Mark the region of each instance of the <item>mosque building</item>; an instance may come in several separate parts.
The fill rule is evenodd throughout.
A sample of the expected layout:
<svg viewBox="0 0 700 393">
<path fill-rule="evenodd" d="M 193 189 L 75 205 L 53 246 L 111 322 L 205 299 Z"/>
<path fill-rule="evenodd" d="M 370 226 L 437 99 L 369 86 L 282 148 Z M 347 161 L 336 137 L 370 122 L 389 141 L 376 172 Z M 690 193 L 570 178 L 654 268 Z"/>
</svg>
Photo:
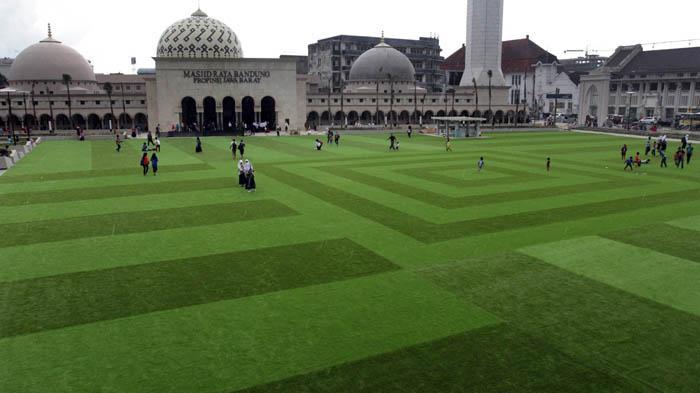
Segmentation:
<svg viewBox="0 0 700 393">
<path fill-rule="evenodd" d="M 9 87 L 0 90 L 0 127 L 30 128 L 36 130 L 69 130 L 78 127 L 89 130 L 132 129 L 188 130 L 230 132 L 256 126 L 293 131 L 328 126 L 371 127 L 429 124 L 436 116 L 469 116 L 491 118 L 495 112 L 512 110 L 507 99 L 509 86 L 505 86 L 500 68 L 502 1 L 470 0 L 469 18 L 480 19 L 487 10 L 490 18 L 495 20 L 496 30 L 468 32 L 468 37 L 474 50 L 468 50 L 466 65 L 477 72 L 474 82 L 446 88 L 441 92 L 428 91 L 416 78 L 416 70 L 406 55 L 387 44 L 384 40 L 358 57 L 338 92 L 324 87 L 318 77 L 308 73 L 308 67 L 300 66 L 300 56 L 261 59 L 244 57 L 244 46 L 230 27 L 199 9 L 189 17 L 176 22 L 165 30 L 158 41 L 155 52 L 155 69 L 138 75 L 95 74 L 90 63 L 78 52 L 54 38 L 50 30 L 47 38 L 27 48 L 18 55 L 7 72 Z M 487 79 L 485 67 L 493 67 L 494 80 Z M 484 56 L 485 62 L 480 62 L 473 56 Z M 471 70 L 465 70 L 465 76 L 474 74 Z M 488 5 L 493 3 L 500 3 L 500 8 Z"/>
</svg>

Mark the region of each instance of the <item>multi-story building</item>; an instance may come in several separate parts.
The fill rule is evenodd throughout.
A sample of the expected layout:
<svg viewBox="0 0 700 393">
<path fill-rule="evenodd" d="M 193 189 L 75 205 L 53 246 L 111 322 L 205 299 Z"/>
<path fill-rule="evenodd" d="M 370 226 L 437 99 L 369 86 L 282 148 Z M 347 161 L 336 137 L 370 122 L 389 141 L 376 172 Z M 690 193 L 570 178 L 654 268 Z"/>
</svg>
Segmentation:
<svg viewBox="0 0 700 393">
<path fill-rule="evenodd" d="M 678 113 L 693 112 L 700 112 L 700 47 L 645 51 L 641 45 L 619 47 L 603 66 L 587 75 L 582 76 L 580 86 L 581 94 L 579 99 L 581 111 L 579 123 L 584 125 L 587 117 L 601 120 L 609 115 L 621 115 L 635 120 L 645 116 L 652 116 L 671 122 Z"/>
<path fill-rule="evenodd" d="M 0 58 L 0 88 L 1 88 L 5 87 L 7 78 L 13 61 L 15 59 L 7 58 Z"/>
<path fill-rule="evenodd" d="M 333 92 L 340 92 L 344 83 L 350 79 L 350 71 L 356 59 L 365 52 L 373 48 L 382 41 L 382 37 L 373 37 L 341 35 L 320 40 L 316 43 L 309 45 L 308 49 L 309 73 L 319 79 L 320 87 L 325 89 L 330 86 Z M 421 37 L 417 40 L 385 38 L 384 42 L 407 56 L 414 66 L 416 73 L 416 78 L 420 85 L 432 93 L 444 90 L 444 74 L 440 68 L 445 58 L 441 57 L 441 50 L 438 38 Z"/>
</svg>

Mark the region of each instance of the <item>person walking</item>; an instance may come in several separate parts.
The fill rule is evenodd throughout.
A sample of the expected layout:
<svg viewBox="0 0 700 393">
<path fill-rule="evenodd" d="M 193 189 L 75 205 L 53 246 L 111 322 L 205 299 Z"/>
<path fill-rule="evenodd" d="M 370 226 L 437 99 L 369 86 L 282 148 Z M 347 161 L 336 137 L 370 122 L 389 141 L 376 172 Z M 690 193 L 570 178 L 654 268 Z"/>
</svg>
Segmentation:
<svg viewBox="0 0 700 393">
<path fill-rule="evenodd" d="M 155 147 L 155 141 L 154 141 L 152 133 L 149 131 L 148 130 L 147 137 L 147 142 L 148 146 L 154 145 Z"/>
<path fill-rule="evenodd" d="M 648 137 L 648 139 L 646 143 L 645 156 L 648 156 L 651 150 L 652 144 L 652 138 L 650 137 Z"/>
<path fill-rule="evenodd" d="M 693 145 L 690 143 L 689 142 L 686 151 L 686 156 L 687 164 L 689 165 L 691 161 L 693 155 L 694 149 Z"/>
<path fill-rule="evenodd" d="M 231 143 L 229 147 L 229 148 L 232 152 L 234 163 L 237 159 L 237 150 L 238 146 L 236 142 L 236 139 L 234 138 Z"/>
<path fill-rule="evenodd" d="M 661 162 L 660 167 L 668 167 L 667 162 L 667 156 L 665 150 L 661 149 L 659 150 L 659 154 L 661 158 Z"/>
<path fill-rule="evenodd" d="M 392 133 L 388 139 L 386 139 L 390 141 L 390 145 L 389 149 L 391 150 L 395 150 L 395 143 L 397 138 L 395 137 L 393 133 Z"/>
<path fill-rule="evenodd" d="M 412 131 L 412 126 L 409 125 L 407 133 L 409 139 L 413 138 L 412 137 L 413 129 Z"/>
<path fill-rule="evenodd" d="M 244 168 L 246 180 L 246 186 L 245 188 L 247 192 L 256 192 L 256 183 L 255 179 L 254 168 L 250 161 L 246 159 Z"/>
<path fill-rule="evenodd" d="M 159 137 L 156 137 L 155 142 L 155 151 L 159 153 L 161 150 L 161 143 Z"/>
<path fill-rule="evenodd" d="M 546 166 L 547 172 L 550 172 L 551 170 L 551 159 L 549 156 L 546 161 Z"/>
<path fill-rule="evenodd" d="M 246 145 L 243 139 L 242 138 L 238 145 L 238 150 L 240 154 L 240 158 L 243 159 L 244 157 Z"/>
<path fill-rule="evenodd" d="M 202 147 L 202 143 L 199 137 L 197 137 L 196 140 L 196 145 L 195 152 L 198 153 L 202 153 L 203 151 Z"/>
<path fill-rule="evenodd" d="M 149 169 L 149 162 L 148 153 L 146 153 L 144 152 L 142 157 L 140 161 L 140 166 L 141 164 L 143 170 L 143 174 L 145 177 L 148 173 Z"/>
<path fill-rule="evenodd" d="M 677 168 L 684 169 L 685 163 L 685 150 L 681 147 L 680 146 L 674 156 L 674 158 L 675 164 Z"/>
<path fill-rule="evenodd" d="M 119 152 L 121 151 L 122 143 L 119 133 L 118 135 L 117 133 L 115 142 L 116 144 L 116 151 Z"/>
<path fill-rule="evenodd" d="M 632 156 L 630 156 L 625 162 L 624 172 L 625 171 L 629 168 L 631 172 L 632 171 L 634 170 L 633 164 L 634 166 L 634 160 Z"/>
<path fill-rule="evenodd" d="M 338 147 L 339 146 L 340 136 L 339 132 L 336 132 L 334 138 L 335 145 Z"/>
<path fill-rule="evenodd" d="M 621 155 L 623 162 L 627 157 L 628 148 L 626 144 L 624 144 L 621 149 Z"/>
<path fill-rule="evenodd" d="M 244 164 L 243 160 L 239 160 L 238 165 L 238 173 L 239 181 L 238 183 L 241 188 L 245 187 L 246 183 Z"/>
<path fill-rule="evenodd" d="M 158 169 L 159 159 L 155 151 L 151 156 L 151 160 L 150 158 L 153 175 L 155 176 L 157 175 Z"/>
<path fill-rule="evenodd" d="M 480 157 L 480 161 L 479 159 L 477 166 L 478 168 L 478 172 L 482 172 L 485 166 L 485 164 L 484 157 Z"/>
</svg>

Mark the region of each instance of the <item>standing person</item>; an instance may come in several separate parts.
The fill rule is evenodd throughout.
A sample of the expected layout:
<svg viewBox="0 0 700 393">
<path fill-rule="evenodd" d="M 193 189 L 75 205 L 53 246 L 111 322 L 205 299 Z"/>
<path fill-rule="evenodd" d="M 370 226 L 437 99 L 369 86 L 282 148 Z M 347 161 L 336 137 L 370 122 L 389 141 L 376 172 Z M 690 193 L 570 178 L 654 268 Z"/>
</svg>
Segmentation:
<svg viewBox="0 0 700 393">
<path fill-rule="evenodd" d="M 143 153 L 147 153 L 149 149 L 148 148 L 147 144 L 145 142 L 142 146 L 142 151 Z"/>
<path fill-rule="evenodd" d="M 118 135 L 117 133 L 115 142 L 116 144 L 116 151 L 119 152 L 121 151 L 121 147 L 122 143 L 119 133 Z"/>
<path fill-rule="evenodd" d="M 689 138 L 689 135 L 686 135 L 682 137 L 681 141 L 682 145 L 681 147 L 684 151 L 687 147 L 688 142 Z"/>
<path fill-rule="evenodd" d="M 156 129 L 156 140 L 160 139 L 161 131 L 161 129 L 160 124 L 157 124 Z"/>
<path fill-rule="evenodd" d="M 680 146 L 674 156 L 676 168 L 677 167 L 681 169 L 684 169 L 685 163 L 685 150 L 681 147 Z"/>
<path fill-rule="evenodd" d="M 451 152 L 453 151 L 452 147 L 452 143 L 450 138 L 451 137 L 447 136 L 446 143 L 446 152 Z"/>
<path fill-rule="evenodd" d="M 156 176 L 158 171 L 158 167 L 159 159 L 155 151 L 151 156 L 151 159 L 150 159 L 153 172 L 154 176 Z"/>
<path fill-rule="evenodd" d="M 155 142 L 155 146 L 156 152 L 160 152 L 161 150 L 161 143 L 159 138 L 157 137 L 156 136 Z"/>
<path fill-rule="evenodd" d="M 412 126 L 409 125 L 407 133 L 409 139 L 413 138 L 412 137 L 413 129 L 412 131 Z"/>
<path fill-rule="evenodd" d="M 627 155 L 628 148 L 626 144 L 624 144 L 621 149 L 621 154 L 623 162 L 626 159 Z"/>
<path fill-rule="evenodd" d="M 633 170 L 633 168 L 634 160 L 632 156 L 630 156 L 625 162 L 625 166 L 624 170 L 626 171 L 628 167 L 632 172 Z"/>
<path fill-rule="evenodd" d="M 667 156 L 665 150 L 661 149 L 659 150 L 659 154 L 661 158 L 661 163 L 660 167 L 668 167 L 667 164 Z"/>
<path fill-rule="evenodd" d="M 648 156 L 651 150 L 652 142 L 652 138 L 650 137 L 648 137 L 648 139 L 646 143 L 645 156 Z"/>
<path fill-rule="evenodd" d="M 237 145 L 236 140 L 237 139 L 233 138 L 229 148 L 232 152 L 234 163 L 237 159 Z"/>
<path fill-rule="evenodd" d="M 147 137 L 147 142 L 148 146 L 154 145 L 155 147 L 155 144 L 152 133 L 149 131 L 148 130 Z"/>
<path fill-rule="evenodd" d="M 239 160 L 238 165 L 239 185 L 239 187 L 243 188 L 246 184 L 246 180 L 243 160 Z"/>
<path fill-rule="evenodd" d="M 196 153 L 201 153 L 203 152 L 202 145 L 201 141 L 199 137 L 197 137 L 196 140 L 196 147 L 195 149 Z"/>
<path fill-rule="evenodd" d="M 395 146 L 396 140 L 397 139 L 394 135 L 393 132 L 388 139 L 390 141 L 390 145 L 389 149 L 391 150 L 395 150 Z"/>
<path fill-rule="evenodd" d="M 547 172 L 550 172 L 551 170 L 551 159 L 549 156 L 546 161 L 546 166 Z"/>
<path fill-rule="evenodd" d="M 480 157 L 480 161 L 479 159 L 477 166 L 478 166 L 478 172 L 482 172 L 485 166 L 485 164 L 484 157 Z"/>
<path fill-rule="evenodd" d="M 639 151 L 638 153 L 637 151 L 634 161 L 635 165 L 636 165 L 641 168 L 642 162 Z"/>
<path fill-rule="evenodd" d="M 245 172 L 246 180 L 246 187 L 247 192 L 255 192 L 256 190 L 256 185 L 253 165 L 252 165 L 248 159 L 247 161 L 246 159 L 244 168 Z"/>
<path fill-rule="evenodd" d="M 694 150 L 694 148 L 691 143 L 688 143 L 687 149 L 686 150 L 686 154 L 687 164 L 689 165 L 691 161 Z"/>
<path fill-rule="evenodd" d="M 140 161 L 140 165 L 142 166 L 143 171 L 143 175 L 146 176 L 149 170 L 149 162 L 148 153 L 143 153 L 143 155 Z"/>
<path fill-rule="evenodd" d="M 331 145 L 333 142 L 333 138 L 334 134 L 332 130 L 329 127 L 327 135 L 327 144 Z"/>
<path fill-rule="evenodd" d="M 395 144 L 395 150 L 398 151 L 400 150 L 400 142 L 397 138 L 397 140 Z"/>
<path fill-rule="evenodd" d="M 335 145 L 338 146 L 339 146 L 340 136 L 341 135 L 337 132 L 336 132 L 334 137 Z"/>
<path fill-rule="evenodd" d="M 240 158 L 243 159 L 244 157 L 246 144 L 242 138 L 238 145 L 238 150 L 240 154 Z"/>
</svg>

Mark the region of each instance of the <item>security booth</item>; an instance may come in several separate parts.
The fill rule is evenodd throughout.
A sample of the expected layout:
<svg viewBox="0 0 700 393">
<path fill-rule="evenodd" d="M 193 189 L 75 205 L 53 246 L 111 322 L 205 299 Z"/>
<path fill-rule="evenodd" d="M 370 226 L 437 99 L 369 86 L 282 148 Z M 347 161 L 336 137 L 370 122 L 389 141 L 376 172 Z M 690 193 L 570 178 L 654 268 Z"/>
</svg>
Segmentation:
<svg viewBox="0 0 700 393">
<path fill-rule="evenodd" d="M 475 138 L 481 136 L 481 124 L 488 120 L 484 118 L 468 117 L 433 117 L 433 119 L 437 124 L 437 135 L 453 138 Z"/>
</svg>

